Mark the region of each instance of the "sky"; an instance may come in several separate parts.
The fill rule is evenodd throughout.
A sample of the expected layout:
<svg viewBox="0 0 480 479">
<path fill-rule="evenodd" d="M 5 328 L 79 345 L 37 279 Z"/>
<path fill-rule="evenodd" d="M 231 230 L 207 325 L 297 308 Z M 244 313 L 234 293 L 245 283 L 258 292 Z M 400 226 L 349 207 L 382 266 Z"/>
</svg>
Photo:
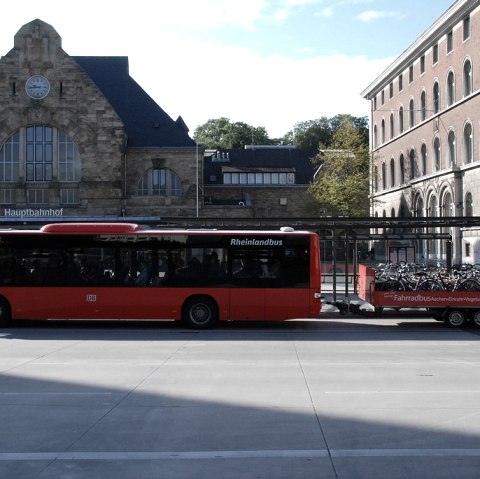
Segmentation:
<svg viewBox="0 0 480 479">
<path fill-rule="evenodd" d="M 360 94 L 372 82 L 412 43 L 453 4 L 455 0 L 138 0 L 84 0 L 74 3 L 57 0 L 24 0 L 19 4 L 8 2 L 3 8 L 0 32 L 0 57 L 13 49 L 15 35 L 23 25 L 37 18 L 51 25 L 62 38 L 62 48 L 70 56 L 129 56 L 129 74 L 174 121 L 180 115 L 193 135 L 195 128 L 211 119 L 226 117 L 232 122 L 243 122 L 255 127 L 265 127 L 270 138 L 279 138 L 292 130 L 296 123 L 343 114 L 369 117 L 370 105 Z"/>
</svg>

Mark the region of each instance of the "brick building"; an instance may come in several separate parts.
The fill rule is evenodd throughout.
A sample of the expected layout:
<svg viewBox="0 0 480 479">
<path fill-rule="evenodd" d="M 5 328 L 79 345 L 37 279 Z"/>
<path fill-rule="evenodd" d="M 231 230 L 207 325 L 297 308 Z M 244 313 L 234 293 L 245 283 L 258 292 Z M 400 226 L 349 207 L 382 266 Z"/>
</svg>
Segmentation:
<svg viewBox="0 0 480 479">
<path fill-rule="evenodd" d="M 480 214 L 480 76 L 480 0 L 458 0 L 439 18 L 380 75 L 361 94 L 371 102 L 371 117 L 373 168 L 372 215 L 382 217 L 470 216 Z M 474 228 L 455 228 L 450 230 L 453 237 L 453 262 L 480 262 L 480 233 Z M 416 241 L 416 260 L 445 260 L 448 246 L 444 241 Z"/>
<path fill-rule="evenodd" d="M 218 217 L 241 214 L 250 217 L 261 214 L 297 215 L 304 214 L 301 199 L 306 197 L 305 189 L 310 180 L 304 174 L 304 166 L 286 165 L 283 152 L 270 151 L 270 160 L 257 156 L 261 162 L 268 161 L 267 171 L 275 176 L 280 171 L 271 164 L 279 158 L 282 177 L 277 184 L 271 181 L 250 189 L 252 202 L 244 194 L 245 208 L 226 203 L 214 205 L 210 170 L 204 186 L 204 153 L 189 136 L 188 129 L 181 116 L 174 122 L 130 76 L 127 57 L 88 57 L 70 56 L 62 49 L 60 36 L 51 26 L 38 19 L 23 26 L 14 37 L 14 48 L 0 59 L 0 225 L 37 223 L 54 220 L 65 221 L 70 219 L 91 220 L 122 218 L 155 223 L 164 218 L 207 216 Z M 290 154 L 290 162 L 297 160 L 298 154 Z M 283 173 L 288 173 L 290 180 L 283 182 Z"/>
</svg>

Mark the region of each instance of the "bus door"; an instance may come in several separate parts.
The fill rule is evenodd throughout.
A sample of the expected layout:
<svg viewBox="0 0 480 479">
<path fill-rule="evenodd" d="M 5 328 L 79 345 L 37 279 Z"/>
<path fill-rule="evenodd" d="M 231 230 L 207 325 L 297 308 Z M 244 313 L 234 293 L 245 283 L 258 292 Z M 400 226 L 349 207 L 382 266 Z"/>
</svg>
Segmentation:
<svg viewBox="0 0 480 479">
<path fill-rule="evenodd" d="M 251 249 L 234 249 L 231 253 L 231 270 L 232 286 L 230 289 L 230 319 L 235 320 L 265 320 L 265 294 L 264 273 L 265 255 L 261 250 Z"/>
</svg>

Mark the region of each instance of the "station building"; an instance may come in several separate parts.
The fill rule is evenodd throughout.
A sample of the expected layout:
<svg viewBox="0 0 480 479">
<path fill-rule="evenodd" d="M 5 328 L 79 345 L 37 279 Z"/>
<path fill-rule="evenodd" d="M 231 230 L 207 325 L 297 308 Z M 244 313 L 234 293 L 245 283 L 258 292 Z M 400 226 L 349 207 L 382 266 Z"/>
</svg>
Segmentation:
<svg viewBox="0 0 480 479">
<path fill-rule="evenodd" d="M 361 93 L 371 103 L 372 161 L 372 215 L 378 217 L 464 217 L 478 215 L 480 211 L 480 55 L 480 0 L 458 0 Z M 480 263 L 480 231 L 476 228 L 452 228 L 452 253 L 454 263 Z M 426 240 L 415 243 L 417 261 L 445 260 L 448 247 L 445 242 Z"/>
<path fill-rule="evenodd" d="M 69 56 L 62 48 L 61 38 L 53 27 L 38 18 L 22 27 L 14 37 L 14 47 L 0 59 L 0 226 L 40 224 L 52 221 L 125 220 L 154 224 L 170 218 L 276 215 L 293 217 L 305 214 L 305 206 L 310 200 L 305 192 L 314 174 L 310 153 L 281 149 L 244 152 L 223 152 L 207 154 L 194 142 L 182 117 L 173 120 L 141 87 L 129 74 L 128 57 Z M 257 162 L 245 163 L 244 154 Z"/>
</svg>

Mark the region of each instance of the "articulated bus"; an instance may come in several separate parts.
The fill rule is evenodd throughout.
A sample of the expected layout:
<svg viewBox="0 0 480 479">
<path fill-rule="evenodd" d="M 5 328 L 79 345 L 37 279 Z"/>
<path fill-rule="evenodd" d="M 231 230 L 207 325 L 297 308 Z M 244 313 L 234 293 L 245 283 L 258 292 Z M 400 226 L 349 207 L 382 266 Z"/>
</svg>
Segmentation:
<svg viewBox="0 0 480 479">
<path fill-rule="evenodd" d="M 219 321 L 268 321 L 318 317 L 321 308 L 320 287 L 320 259 L 318 234 L 283 227 L 277 231 L 226 231 L 212 230 L 146 229 L 132 223 L 56 223 L 46 225 L 38 230 L 0 230 L 0 326 L 7 326 L 14 320 L 28 319 L 115 320 L 183 320 L 189 328 L 204 329 L 212 327 Z"/>
</svg>

